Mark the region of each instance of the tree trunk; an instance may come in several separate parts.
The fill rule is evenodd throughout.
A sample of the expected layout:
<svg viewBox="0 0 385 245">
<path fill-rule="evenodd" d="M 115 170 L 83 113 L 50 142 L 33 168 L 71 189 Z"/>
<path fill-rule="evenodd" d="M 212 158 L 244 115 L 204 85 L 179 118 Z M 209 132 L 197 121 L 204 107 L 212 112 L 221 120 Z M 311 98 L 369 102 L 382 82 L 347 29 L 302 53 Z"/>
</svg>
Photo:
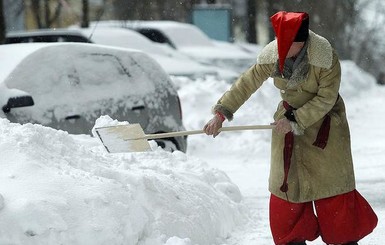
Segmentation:
<svg viewBox="0 0 385 245">
<path fill-rule="evenodd" d="M 44 3 L 44 9 L 45 13 L 44 17 L 45 21 L 45 26 L 43 27 L 47 28 L 49 27 L 48 23 L 50 22 L 50 15 L 51 15 L 50 11 L 50 7 L 49 0 L 45 0 Z"/>
<path fill-rule="evenodd" d="M 6 25 L 5 21 L 3 5 L 3 0 L 0 0 L 0 44 L 3 44 L 5 40 Z"/>
<path fill-rule="evenodd" d="M 88 0 L 82 0 L 82 16 L 81 27 L 84 28 L 88 28 L 89 26 L 89 10 L 88 12 L 89 7 Z"/>
<path fill-rule="evenodd" d="M 257 41 L 256 22 L 256 0 L 247 0 L 247 11 L 248 15 L 247 18 L 248 22 L 247 31 L 247 41 L 250 43 L 256 43 Z"/>
<path fill-rule="evenodd" d="M 31 7 L 33 14 L 35 18 L 36 24 L 38 29 L 42 28 L 42 23 L 40 15 L 40 2 L 39 0 L 37 1 L 31 1 Z"/>
</svg>

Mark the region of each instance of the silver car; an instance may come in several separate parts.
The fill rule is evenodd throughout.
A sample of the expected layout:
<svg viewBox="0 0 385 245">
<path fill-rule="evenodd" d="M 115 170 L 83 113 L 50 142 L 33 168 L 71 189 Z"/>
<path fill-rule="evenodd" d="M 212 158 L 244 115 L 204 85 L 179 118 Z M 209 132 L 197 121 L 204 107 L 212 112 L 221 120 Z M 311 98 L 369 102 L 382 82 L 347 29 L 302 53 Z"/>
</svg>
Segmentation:
<svg viewBox="0 0 385 245">
<path fill-rule="evenodd" d="M 72 134 L 90 134 L 96 119 L 103 115 L 108 115 L 114 119 L 131 123 L 139 123 L 146 133 L 158 133 L 185 130 L 182 121 L 181 106 L 177 92 L 169 77 L 157 62 L 143 52 L 84 43 L 30 43 L 28 44 L 12 44 L 0 46 L 0 102 L 2 109 L 2 116 L 15 123 L 35 123 L 66 131 Z M 162 146 L 170 146 L 182 151 L 186 151 L 186 137 L 176 137 L 157 142 Z"/>
</svg>

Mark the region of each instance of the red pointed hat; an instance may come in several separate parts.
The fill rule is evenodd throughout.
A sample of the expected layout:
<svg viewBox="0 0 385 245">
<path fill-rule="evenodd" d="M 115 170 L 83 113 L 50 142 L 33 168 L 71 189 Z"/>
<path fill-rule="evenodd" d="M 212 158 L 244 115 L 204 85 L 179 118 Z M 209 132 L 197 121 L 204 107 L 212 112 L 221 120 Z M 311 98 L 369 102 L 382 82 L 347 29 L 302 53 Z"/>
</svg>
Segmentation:
<svg viewBox="0 0 385 245">
<path fill-rule="evenodd" d="M 290 12 L 280 11 L 270 17 L 271 22 L 276 35 L 277 41 L 279 61 L 279 68 L 282 73 L 286 57 L 291 46 L 294 41 L 299 42 L 303 42 L 307 40 L 309 31 L 309 17 L 307 13 L 303 12 Z"/>
</svg>

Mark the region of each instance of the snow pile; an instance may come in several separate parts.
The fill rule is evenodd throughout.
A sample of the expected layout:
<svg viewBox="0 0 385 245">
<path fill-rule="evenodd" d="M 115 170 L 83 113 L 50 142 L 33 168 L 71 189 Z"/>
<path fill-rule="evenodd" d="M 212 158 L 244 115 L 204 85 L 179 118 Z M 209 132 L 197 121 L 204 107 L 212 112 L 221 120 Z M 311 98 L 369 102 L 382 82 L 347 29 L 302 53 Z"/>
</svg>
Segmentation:
<svg viewBox="0 0 385 245">
<path fill-rule="evenodd" d="M 344 60 L 346 61 L 341 61 L 341 75 L 342 79 L 341 86 L 341 94 L 345 99 L 345 97 L 349 98 L 349 97 L 353 98 L 359 95 L 363 92 L 370 90 L 376 86 L 376 81 L 374 77 L 357 66 L 354 62 L 349 60 Z"/>
<path fill-rule="evenodd" d="M 205 135 L 190 136 L 187 155 L 180 152 L 168 153 L 157 147 L 155 142 L 150 141 L 153 152 L 117 154 L 108 154 L 97 139 L 84 135 L 70 135 L 66 132 L 31 124 L 20 125 L 11 123 L 5 119 L 0 119 L 0 227 L 0 244 L 34 245 L 47 244 L 76 244 L 195 245 L 227 244 L 231 245 L 272 244 L 268 221 L 268 205 L 269 193 L 267 189 L 269 165 L 270 131 L 266 130 L 221 133 L 215 140 Z M 384 240 L 383 231 L 384 225 L 381 221 L 385 215 L 381 193 L 384 188 L 383 165 L 383 131 L 377 126 L 369 129 L 361 122 L 367 117 L 370 122 L 382 121 L 382 114 L 374 104 L 382 104 L 384 88 L 377 88 L 373 78 L 348 61 L 343 61 L 341 93 L 347 103 L 348 116 L 352 126 L 352 146 L 359 189 L 374 207 L 379 217 L 380 224 L 373 234 L 363 240 L 363 244 L 379 244 Z M 178 86 L 184 114 L 184 122 L 187 129 L 200 129 L 211 117 L 210 108 L 230 85 L 226 82 L 213 79 L 193 80 L 179 78 L 173 80 Z M 241 125 L 271 123 L 273 113 L 279 100 L 279 93 L 269 78 L 258 92 L 253 95 L 236 114 L 234 121 L 226 124 Z M 99 126 L 126 124 L 105 116 L 98 119 L 95 124 Z M 321 239 L 308 244 L 323 244 Z"/>
<path fill-rule="evenodd" d="M 0 244 L 133 244 L 150 245 L 165 244 L 170 245 L 213 244 L 218 243 L 229 235 L 233 228 L 243 222 L 247 217 L 247 212 L 241 203 L 242 198 L 239 190 L 223 171 L 208 168 L 205 163 L 179 152 L 170 153 L 156 147 L 153 152 L 139 153 L 107 154 L 98 140 L 85 135 L 75 136 L 43 126 L 28 124 L 22 125 L 10 123 L 7 119 L 0 119 L 0 150 L 1 154 L 0 191 Z"/>
</svg>

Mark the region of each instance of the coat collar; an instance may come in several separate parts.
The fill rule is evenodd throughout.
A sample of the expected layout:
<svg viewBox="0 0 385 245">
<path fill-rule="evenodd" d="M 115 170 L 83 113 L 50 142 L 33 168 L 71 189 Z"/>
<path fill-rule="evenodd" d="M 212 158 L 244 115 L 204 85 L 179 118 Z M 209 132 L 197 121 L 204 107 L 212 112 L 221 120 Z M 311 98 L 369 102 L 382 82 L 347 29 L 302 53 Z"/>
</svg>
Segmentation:
<svg viewBox="0 0 385 245">
<path fill-rule="evenodd" d="M 295 61 L 291 61 L 291 59 L 286 59 L 286 61 L 284 65 L 284 68 L 282 72 L 279 71 L 278 63 L 274 64 L 276 68 L 271 75 L 271 77 L 279 77 L 284 79 L 288 81 L 287 82 L 286 87 L 290 89 L 296 88 L 299 85 L 305 81 L 308 75 L 309 68 L 308 53 L 307 55 L 308 42 L 306 42 L 304 47 L 303 48 L 299 53 Z"/>
<path fill-rule="evenodd" d="M 314 65 L 314 66 L 328 69 L 331 68 L 333 59 L 333 49 L 329 41 L 309 30 L 309 44 L 307 50 L 308 57 L 310 65 Z M 258 64 L 273 64 L 277 62 L 278 58 L 278 52 L 276 39 L 264 47 L 257 59 Z"/>
</svg>

